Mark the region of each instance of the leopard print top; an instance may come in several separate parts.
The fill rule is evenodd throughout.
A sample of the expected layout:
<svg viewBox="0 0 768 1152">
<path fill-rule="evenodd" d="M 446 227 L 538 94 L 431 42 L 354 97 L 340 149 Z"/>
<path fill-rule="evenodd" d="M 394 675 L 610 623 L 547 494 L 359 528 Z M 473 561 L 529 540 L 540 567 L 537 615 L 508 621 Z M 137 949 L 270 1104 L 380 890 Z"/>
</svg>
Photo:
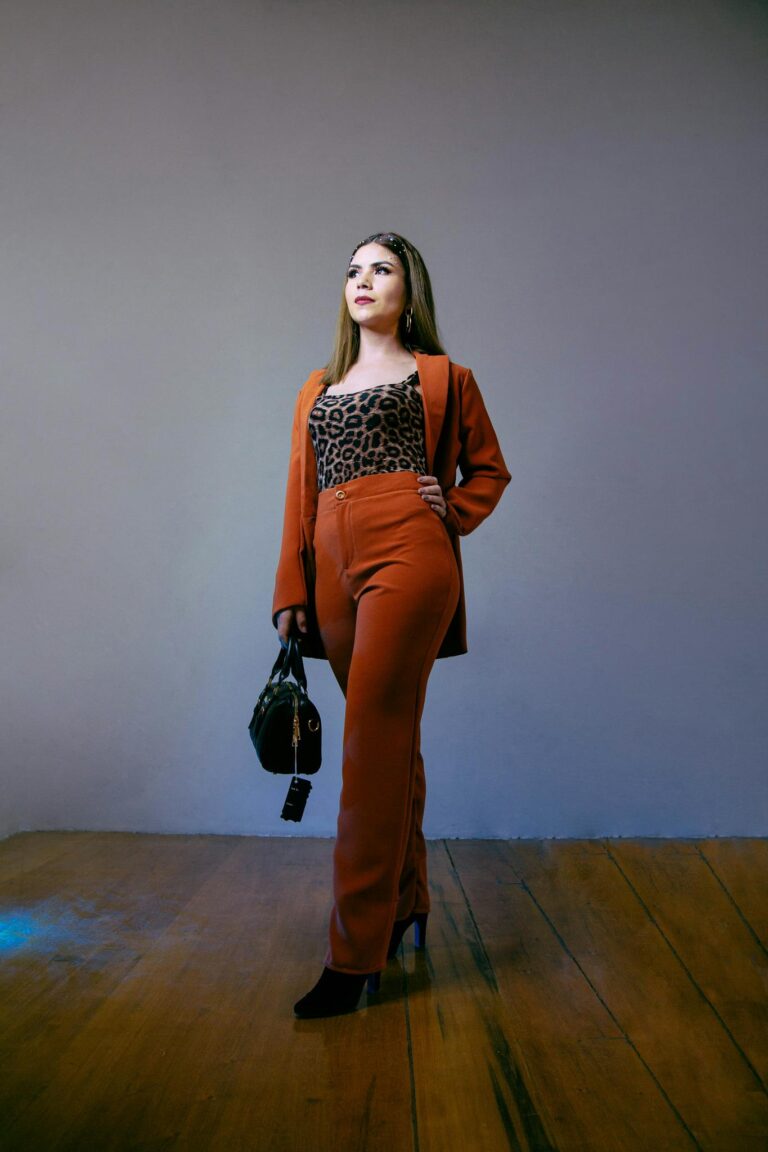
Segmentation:
<svg viewBox="0 0 768 1152">
<path fill-rule="evenodd" d="M 336 486 L 361 476 L 400 471 L 414 471 L 420 476 L 426 473 L 424 410 L 419 387 L 418 372 L 414 372 L 401 382 L 373 387 L 344 395 L 319 395 L 309 415 L 309 427 L 317 463 L 318 490 Z"/>
</svg>

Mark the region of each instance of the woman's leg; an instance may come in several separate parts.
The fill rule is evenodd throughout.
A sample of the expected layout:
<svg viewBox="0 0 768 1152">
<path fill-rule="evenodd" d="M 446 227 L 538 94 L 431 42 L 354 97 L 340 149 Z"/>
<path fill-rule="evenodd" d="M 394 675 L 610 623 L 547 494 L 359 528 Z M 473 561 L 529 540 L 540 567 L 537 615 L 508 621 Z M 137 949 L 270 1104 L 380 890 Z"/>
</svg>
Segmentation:
<svg viewBox="0 0 768 1152">
<path fill-rule="evenodd" d="M 403 864 L 399 884 L 399 895 L 396 914 L 396 920 L 407 919 L 413 912 L 428 913 L 430 908 L 427 872 L 427 851 L 422 829 L 426 797 L 426 783 L 424 763 L 420 748 L 420 733 L 419 729 L 412 806 Z M 356 611 L 354 601 L 346 596 L 340 586 L 336 585 L 332 599 L 334 624 L 326 632 L 326 646 L 330 666 L 345 698 L 353 648 Z M 324 607 L 329 607 L 331 602 L 326 600 Z"/>
<path fill-rule="evenodd" d="M 393 922 L 406 901 L 425 899 L 425 858 L 420 826 L 425 792 L 419 749 L 419 728 L 429 673 L 458 599 L 459 583 L 453 552 L 444 526 L 418 496 L 414 480 L 398 473 L 391 491 L 381 491 L 387 478 L 373 477 L 344 486 L 346 493 L 335 508 L 325 501 L 325 516 L 318 515 L 316 538 L 318 619 L 328 655 L 340 684 L 346 679 L 343 780 L 334 857 L 334 898 L 327 965 L 340 972 L 365 973 L 383 968 Z M 401 877 L 407 881 L 401 894 Z"/>
<path fill-rule="evenodd" d="M 413 913 L 429 913 L 430 902 L 427 878 L 427 858 L 422 826 L 426 796 L 426 783 L 423 758 L 417 747 L 412 806 L 406 844 L 406 850 L 400 877 L 396 920 L 405 920 Z"/>
</svg>

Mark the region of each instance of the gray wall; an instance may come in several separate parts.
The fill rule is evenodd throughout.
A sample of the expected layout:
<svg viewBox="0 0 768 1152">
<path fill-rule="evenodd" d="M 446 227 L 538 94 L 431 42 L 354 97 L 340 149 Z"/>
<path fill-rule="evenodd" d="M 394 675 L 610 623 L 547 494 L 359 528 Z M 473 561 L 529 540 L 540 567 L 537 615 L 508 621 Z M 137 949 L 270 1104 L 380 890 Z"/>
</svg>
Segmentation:
<svg viewBox="0 0 768 1152">
<path fill-rule="evenodd" d="M 342 704 L 327 665 L 310 663 L 310 686 L 326 718 L 326 761 L 301 827 L 279 822 L 284 783 L 261 772 L 248 740 L 247 719 L 277 647 L 269 618 L 293 397 L 308 373 L 327 359 L 346 260 L 354 243 L 375 228 L 397 228 L 419 245 L 433 274 L 442 331 L 451 357 L 475 370 L 514 476 L 497 513 L 465 542 L 471 654 L 438 664 L 430 686 L 423 740 L 429 775 L 428 833 L 473 836 L 768 834 L 766 667 L 766 218 L 766 7 L 739 2 L 290 2 L 230 0 L 7 0 L 0 4 L 2 324 L 2 835 L 17 829 L 71 828 L 329 834 L 335 829 Z"/>
</svg>

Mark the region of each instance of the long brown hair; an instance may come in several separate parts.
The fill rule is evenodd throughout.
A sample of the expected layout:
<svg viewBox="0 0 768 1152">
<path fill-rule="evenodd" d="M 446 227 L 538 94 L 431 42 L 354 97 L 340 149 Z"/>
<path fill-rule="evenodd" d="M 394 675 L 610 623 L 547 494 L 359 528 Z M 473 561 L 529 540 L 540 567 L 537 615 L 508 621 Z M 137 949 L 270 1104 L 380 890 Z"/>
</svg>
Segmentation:
<svg viewBox="0 0 768 1152">
<path fill-rule="evenodd" d="M 431 282 L 426 266 L 419 252 L 408 240 L 396 233 L 382 232 L 374 234 L 357 244 L 352 255 L 361 247 L 370 243 L 377 243 L 387 248 L 397 256 L 405 270 L 406 292 L 406 308 L 412 307 L 411 331 L 406 333 L 405 308 L 399 319 L 398 336 L 405 347 L 432 354 L 445 354 L 438 332 Z M 359 326 L 350 316 L 344 289 L 337 321 L 333 353 L 324 371 L 321 383 L 326 386 L 338 382 L 357 360 L 360 345 Z"/>
</svg>

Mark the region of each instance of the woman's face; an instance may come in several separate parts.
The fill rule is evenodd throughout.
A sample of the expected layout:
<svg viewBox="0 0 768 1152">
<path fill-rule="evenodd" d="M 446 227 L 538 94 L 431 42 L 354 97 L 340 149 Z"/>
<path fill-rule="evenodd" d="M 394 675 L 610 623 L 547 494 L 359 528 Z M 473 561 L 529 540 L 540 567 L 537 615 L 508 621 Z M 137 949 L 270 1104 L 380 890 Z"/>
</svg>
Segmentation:
<svg viewBox="0 0 768 1152">
<path fill-rule="evenodd" d="M 352 257 L 348 270 L 345 297 L 351 317 L 361 326 L 380 332 L 396 331 L 399 319 L 406 305 L 406 292 L 405 271 L 398 256 L 382 244 L 370 243 L 359 248 Z"/>
</svg>

